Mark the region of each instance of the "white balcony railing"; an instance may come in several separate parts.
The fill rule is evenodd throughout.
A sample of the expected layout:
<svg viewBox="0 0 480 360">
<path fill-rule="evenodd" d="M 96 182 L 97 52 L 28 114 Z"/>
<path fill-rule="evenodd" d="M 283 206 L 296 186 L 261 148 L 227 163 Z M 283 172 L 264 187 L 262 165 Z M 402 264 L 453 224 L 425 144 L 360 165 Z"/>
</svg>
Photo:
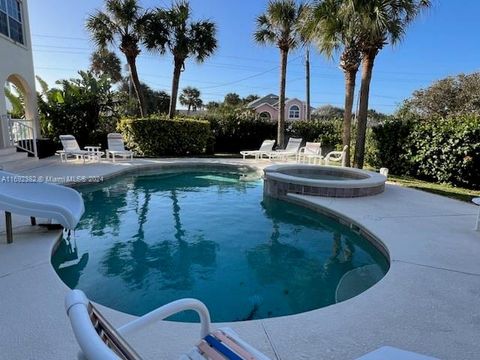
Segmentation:
<svg viewBox="0 0 480 360">
<path fill-rule="evenodd" d="M 8 115 L 4 115 L 2 121 L 6 121 L 8 125 L 8 136 L 10 146 L 14 146 L 36 157 L 37 157 L 37 153 L 36 134 L 35 128 L 33 120 L 23 119 L 13 119 Z"/>
</svg>

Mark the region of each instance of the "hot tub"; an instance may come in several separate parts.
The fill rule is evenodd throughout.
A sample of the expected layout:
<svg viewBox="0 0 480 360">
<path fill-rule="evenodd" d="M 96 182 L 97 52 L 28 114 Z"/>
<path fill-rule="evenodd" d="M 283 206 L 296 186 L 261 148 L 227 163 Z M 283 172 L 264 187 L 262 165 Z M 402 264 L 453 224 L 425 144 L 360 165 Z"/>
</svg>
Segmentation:
<svg viewBox="0 0 480 360">
<path fill-rule="evenodd" d="M 280 198 L 284 197 L 289 193 L 329 197 L 349 198 L 376 195 L 383 192 L 385 188 L 386 176 L 373 172 L 352 168 L 329 166 L 320 166 L 300 164 L 289 164 L 285 165 L 276 165 L 270 166 L 264 169 L 264 194 L 276 198 Z"/>
</svg>

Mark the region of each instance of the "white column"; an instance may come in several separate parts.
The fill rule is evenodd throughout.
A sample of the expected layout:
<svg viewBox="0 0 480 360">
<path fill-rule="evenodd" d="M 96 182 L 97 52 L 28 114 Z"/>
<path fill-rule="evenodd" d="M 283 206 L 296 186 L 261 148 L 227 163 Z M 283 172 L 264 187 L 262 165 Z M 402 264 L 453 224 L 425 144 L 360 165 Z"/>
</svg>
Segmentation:
<svg viewBox="0 0 480 360">
<path fill-rule="evenodd" d="M 0 148 L 4 148 L 8 146 L 8 125 L 6 119 L 2 118 L 4 117 L 2 116 L 7 114 L 6 100 L 4 90 L 4 85 L 0 84 L 0 117 Z"/>
</svg>

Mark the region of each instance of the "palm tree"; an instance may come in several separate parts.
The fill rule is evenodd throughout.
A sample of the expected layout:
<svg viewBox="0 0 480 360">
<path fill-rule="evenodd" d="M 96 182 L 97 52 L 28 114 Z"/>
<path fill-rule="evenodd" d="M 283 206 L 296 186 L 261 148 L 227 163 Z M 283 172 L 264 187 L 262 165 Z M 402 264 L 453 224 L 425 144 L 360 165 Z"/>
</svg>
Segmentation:
<svg viewBox="0 0 480 360">
<path fill-rule="evenodd" d="M 328 58 L 332 58 L 334 53 L 341 50 L 340 61 L 339 65 L 344 73 L 345 81 L 345 93 L 343 119 L 343 133 L 342 138 L 343 146 L 348 145 L 346 160 L 346 166 L 350 166 L 351 131 L 353 107 L 357 73 L 361 63 L 361 53 L 359 43 L 360 38 L 357 29 L 357 13 L 348 11 L 345 1 L 333 0 L 318 0 L 308 8 L 302 21 L 302 34 L 310 41 L 314 42 L 317 46 L 321 53 L 325 54 Z"/>
<path fill-rule="evenodd" d="M 95 75 L 99 76 L 106 75 L 111 79 L 113 83 L 117 83 L 122 80 L 121 67 L 121 62 L 115 53 L 104 48 L 100 48 L 93 52 L 90 58 L 90 68 Z"/>
<path fill-rule="evenodd" d="M 179 98 L 180 103 L 185 106 L 188 106 L 188 114 L 193 107 L 194 112 L 195 111 L 204 104 L 200 97 L 201 94 L 199 90 L 195 88 L 191 87 L 187 87 L 182 90 L 182 92 Z"/>
<path fill-rule="evenodd" d="M 145 29 L 145 38 L 144 42 L 146 47 L 151 50 L 155 50 L 163 54 L 168 50 L 173 55 L 174 61 L 174 67 L 169 115 L 170 120 L 175 116 L 179 85 L 181 72 L 185 70 L 185 61 L 189 58 L 193 58 L 199 63 L 203 63 L 207 58 L 213 54 L 217 47 L 216 32 L 216 24 L 208 20 L 196 21 L 191 21 L 191 8 L 189 2 L 185 0 L 179 0 L 173 4 L 171 8 L 166 10 L 158 8 L 149 14 Z"/>
<path fill-rule="evenodd" d="M 429 7 L 431 4 L 430 0 L 347 0 L 349 4 L 350 10 L 356 12 L 359 17 L 359 21 L 357 25 L 359 29 L 361 38 L 360 44 L 362 56 L 362 74 L 359 111 L 358 118 L 355 152 L 354 167 L 363 168 L 364 162 L 365 142 L 368 112 L 370 86 L 375 59 L 379 52 L 389 43 L 393 45 L 399 42 L 403 37 L 409 24 L 416 18 L 423 9 Z"/>
<path fill-rule="evenodd" d="M 98 10 L 87 18 L 86 27 L 91 34 L 93 40 L 99 49 L 106 49 L 109 45 L 118 44 L 121 52 L 125 55 L 139 105 L 141 115 L 143 118 L 146 114 L 145 105 L 136 66 L 136 60 L 141 51 L 139 46 L 142 36 L 142 27 L 145 18 L 144 13 L 136 0 L 105 0 L 105 11 Z"/>
<path fill-rule="evenodd" d="M 257 17 L 256 21 L 257 25 L 257 29 L 254 34 L 255 41 L 260 44 L 272 44 L 279 48 L 281 64 L 280 69 L 280 83 L 279 106 L 277 143 L 281 148 L 284 145 L 285 109 L 286 75 L 289 52 L 297 47 L 300 43 L 298 29 L 299 20 L 304 7 L 303 5 L 297 5 L 294 0 L 270 0 L 265 13 Z"/>
</svg>

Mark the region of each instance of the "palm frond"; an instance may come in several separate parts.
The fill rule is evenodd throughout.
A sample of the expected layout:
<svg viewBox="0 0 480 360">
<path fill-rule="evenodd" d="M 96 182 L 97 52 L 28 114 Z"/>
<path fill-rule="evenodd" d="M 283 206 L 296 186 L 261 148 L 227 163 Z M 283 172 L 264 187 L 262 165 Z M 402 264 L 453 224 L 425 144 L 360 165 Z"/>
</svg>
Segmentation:
<svg viewBox="0 0 480 360">
<path fill-rule="evenodd" d="M 359 14 L 359 23 L 362 34 L 362 41 L 366 46 L 380 49 L 388 42 L 394 44 L 402 40 L 409 25 L 424 9 L 431 6 L 431 0 L 349 0 L 355 12 Z"/>
<path fill-rule="evenodd" d="M 304 9 L 304 5 L 297 5 L 294 0 L 270 0 L 267 6 L 267 11 L 256 18 L 256 30 L 253 35 L 255 41 L 261 44 L 274 44 L 278 47 L 287 51 L 296 47 L 302 42 L 298 29 L 298 25 Z"/>
<path fill-rule="evenodd" d="M 40 76 L 36 75 L 36 79 L 38 82 L 40 86 L 42 91 L 41 93 L 42 95 L 46 94 L 49 90 L 49 87 L 46 81 L 41 78 Z"/>
<path fill-rule="evenodd" d="M 202 62 L 211 55 L 213 54 L 217 47 L 216 30 L 216 26 L 213 22 L 206 20 L 202 21 L 191 23 L 189 34 L 190 42 L 190 47 L 189 51 L 195 58 L 198 62 Z"/>
<path fill-rule="evenodd" d="M 113 43 L 115 38 L 116 32 L 116 26 L 109 17 L 108 15 L 98 10 L 96 13 L 89 16 L 86 23 L 86 28 L 90 33 L 92 39 L 97 46 L 97 47 L 104 48 Z"/>
<path fill-rule="evenodd" d="M 163 54 L 165 53 L 170 40 L 170 33 L 171 29 L 169 27 L 168 11 L 164 9 L 158 8 L 145 14 L 145 15 L 141 20 L 140 30 L 144 46 L 149 50 Z"/>
<path fill-rule="evenodd" d="M 123 28 L 127 32 L 131 29 L 137 20 L 141 16 L 140 14 L 141 8 L 136 0 L 106 0 L 105 6 L 107 11 L 115 21 L 119 27 Z"/>
</svg>

